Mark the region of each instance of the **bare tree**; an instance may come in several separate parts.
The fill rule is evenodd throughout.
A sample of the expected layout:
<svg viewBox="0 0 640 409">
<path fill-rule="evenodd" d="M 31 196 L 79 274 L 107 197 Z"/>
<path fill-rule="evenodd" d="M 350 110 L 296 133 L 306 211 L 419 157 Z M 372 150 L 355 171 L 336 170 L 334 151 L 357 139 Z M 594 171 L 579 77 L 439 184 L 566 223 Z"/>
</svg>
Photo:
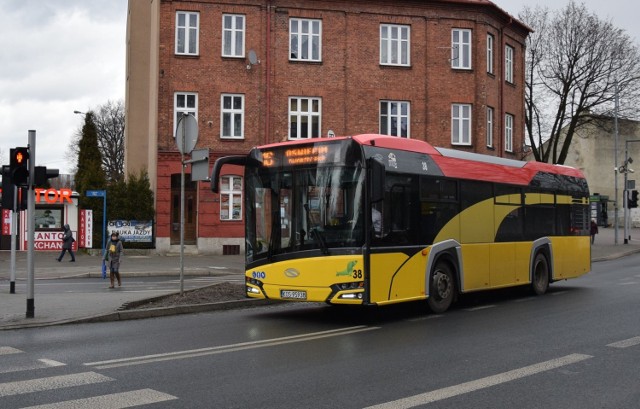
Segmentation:
<svg viewBox="0 0 640 409">
<path fill-rule="evenodd" d="M 98 142 L 100 150 L 102 154 L 102 162 L 103 168 L 109 181 L 116 181 L 121 180 L 124 176 L 124 135 L 125 121 L 124 104 L 122 100 L 116 102 L 108 101 L 97 109 L 95 122 L 98 134 Z"/>
<path fill-rule="evenodd" d="M 108 181 L 117 181 L 122 180 L 124 173 L 124 133 L 125 121 L 124 104 L 122 100 L 116 102 L 108 101 L 93 111 L 93 120 L 97 129 L 98 139 L 98 146 L 102 156 L 102 165 Z M 77 163 L 79 151 L 79 143 L 82 136 L 82 132 L 79 128 L 70 141 L 66 157 L 69 163 Z"/>
<path fill-rule="evenodd" d="M 551 19 L 545 8 L 525 9 L 518 17 L 536 31 L 528 40 L 526 83 L 526 128 L 535 158 L 539 161 L 563 164 L 566 159 L 572 139 L 576 131 L 596 117 L 612 115 L 617 91 L 621 109 L 618 114 L 622 117 L 631 118 L 637 114 L 637 101 L 640 94 L 640 52 L 627 33 L 587 10 L 584 4 L 576 4 L 573 0 Z"/>
</svg>

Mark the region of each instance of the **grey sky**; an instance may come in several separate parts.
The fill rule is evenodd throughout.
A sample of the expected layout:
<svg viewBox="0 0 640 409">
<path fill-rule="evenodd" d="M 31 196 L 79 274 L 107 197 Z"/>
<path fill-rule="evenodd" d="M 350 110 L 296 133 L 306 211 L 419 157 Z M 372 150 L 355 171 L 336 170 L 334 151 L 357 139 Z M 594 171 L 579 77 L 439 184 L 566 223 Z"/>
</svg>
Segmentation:
<svg viewBox="0 0 640 409">
<path fill-rule="evenodd" d="M 88 111 L 110 100 L 124 99 L 125 73 L 125 49 L 127 0 L 1 0 L 0 5 L 0 42 L 3 51 L 0 60 L 0 162 L 7 164 L 11 147 L 27 145 L 27 131 L 34 128 L 37 132 L 37 164 L 59 169 L 66 174 L 75 165 L 67 163 L 65 158 L 71 138 L 82 123 L 83 117 L 73 114 L 73 110 Z M 640 43 L 640 26 L 636 22 L 639 6 L 630 0 L 587 0 L 586 6 L 604 18 L 611 18 L 615 25 L 625 30 Z M 564 7 L 569 0 L 494 0 L 497 5 L 514 16 L 526 5 L 546 5 L 553 9 Z"/>
</svg>

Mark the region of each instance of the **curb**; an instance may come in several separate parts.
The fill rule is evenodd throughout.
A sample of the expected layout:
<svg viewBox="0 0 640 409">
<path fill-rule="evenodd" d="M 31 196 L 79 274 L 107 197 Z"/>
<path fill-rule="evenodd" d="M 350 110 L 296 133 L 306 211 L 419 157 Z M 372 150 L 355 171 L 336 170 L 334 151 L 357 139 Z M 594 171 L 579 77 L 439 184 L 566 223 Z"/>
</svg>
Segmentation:
<svg viewBox="0 0 640 409">
<path fill-rule="evenodd" d="M 202 304 L 192 304 L 179 306 L 126 310 L 118 311 L 86 317 L 47 322 L 20 324 L 0 326 L 0 331 L 30 328 L 36 328 L 71 324 L 94 323 L 99 323 L 161 317 L 194 313 L 216 311 L 221 311 L 244 308 L 252 308 L 271 305 L 276 302 L 269 300 L 245 299 L 240 300 L 226 301 Z M 136 303 L 143 303 L 152 299 L 147 299 Z"/>
</svg>

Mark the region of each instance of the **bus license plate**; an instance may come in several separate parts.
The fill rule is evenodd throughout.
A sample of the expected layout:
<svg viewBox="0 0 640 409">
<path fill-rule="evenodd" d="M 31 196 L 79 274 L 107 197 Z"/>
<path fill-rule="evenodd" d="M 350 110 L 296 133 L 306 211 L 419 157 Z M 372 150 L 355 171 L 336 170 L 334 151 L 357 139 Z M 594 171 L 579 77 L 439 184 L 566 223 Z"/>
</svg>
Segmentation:
<svg viewBox="0 0 640 409">
<path fill-rule="evenodd" d="M 281 290 L 281 291 L 281 298 L 285 299 L 289 299 L 306 300 L 307 296 L 306 291 L 283 290 Z"/>
</svg>

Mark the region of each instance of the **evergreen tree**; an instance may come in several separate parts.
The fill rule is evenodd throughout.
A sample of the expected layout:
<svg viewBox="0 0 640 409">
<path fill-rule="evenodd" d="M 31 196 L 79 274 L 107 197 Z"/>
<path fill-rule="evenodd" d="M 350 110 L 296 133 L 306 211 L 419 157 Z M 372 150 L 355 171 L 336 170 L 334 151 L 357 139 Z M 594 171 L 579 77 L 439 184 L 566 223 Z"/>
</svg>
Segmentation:
<svg viewBox="0 0 640 409">
<path fill-rule="evenodd" d="M 80 195 L 79 200 L 79 207 L 85 209 L 89 209 L 93 210 L 93 218 L 94 222 L 93 237 L 94 247 L 100 247 L 103 241 L 103 234 L 102 230 L 103 220 L 103 198 L 92 198 L 86 197 L 86 190 L 104 190 L 106 186 L 106 180 L 104 171 L 102 167 L 102 157 L 98 145 L 97 130 L 93 118 L 93 112 L 88 112 L 85 116 L 85 122 L 82 129 L 82 134 L 79 143 L 77 170 L 75 177 L 75 183 L 76 189 Z"/>
</svg>

